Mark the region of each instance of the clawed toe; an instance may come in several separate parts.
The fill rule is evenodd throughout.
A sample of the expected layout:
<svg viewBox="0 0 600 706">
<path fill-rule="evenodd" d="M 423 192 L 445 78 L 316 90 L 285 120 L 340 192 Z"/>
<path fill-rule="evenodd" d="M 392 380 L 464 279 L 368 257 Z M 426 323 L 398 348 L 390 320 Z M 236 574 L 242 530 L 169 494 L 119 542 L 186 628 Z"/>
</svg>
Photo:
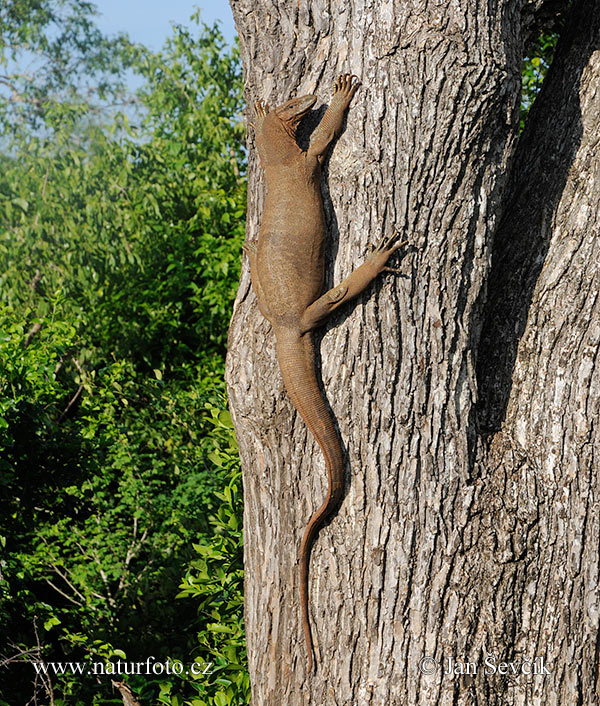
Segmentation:
<svg viewBox="0 0 600 706">
<path fill-rule="evenodd" d="M 399 242 L 400 232 L 396 230 L 396 232 L 382 238 L 376 247 L 374 252 L 384 252 L 391 251 L 393 252 L 404 246 L 408 244 L 408 241 L 406 240 Z"/>
<path fill-rule="evenodd" d="M 358 80 L 358 76 L 350 73 L 346 73 L 338 76 L 337 80 L 335 84 L 335 92 L 354 93 L 357 89 L 361 82 Z M 353 81 L 356 79 L 356 82 Z"/>
<path fill-rule="evenodd" d="M 255 111 L 258 117 L 264 118 L 269 111 L 269 105 L 265 101 L 261 99 L 255 103 Z"/>
<path fill-rule="evenodd" d="M 242 250 L 250 257 L 256 255 L 257 251 L 257 241 L 245 241 L 242 246 Z"/>
</svg>

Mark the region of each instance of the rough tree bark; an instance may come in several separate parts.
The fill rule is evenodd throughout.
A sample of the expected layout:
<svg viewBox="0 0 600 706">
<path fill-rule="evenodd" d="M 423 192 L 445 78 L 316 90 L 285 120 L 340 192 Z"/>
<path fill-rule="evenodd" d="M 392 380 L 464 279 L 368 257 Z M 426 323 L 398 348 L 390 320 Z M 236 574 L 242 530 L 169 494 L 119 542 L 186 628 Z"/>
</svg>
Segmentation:
<svg viewBox="0 0 600 706">
<path fill-rule="evenodd" d="M 600 641 L 598 631 L 599 498 L 598 477 L 600 230 L 600 16 L 597 0 L 576 0 L 541 96 L 516 151 L 521 61 L 527 40 L 542 14 L 550 16 L 569 3 L 515 0 L 468 1 L 318 0 L 231 0 L 243 51 L 248 105 L 261 97 L 273 105 L 299 94 L 315 93 L 327 104 L 336 74 L 355 72 L 363 82 L 329 162 L 323 190 L 331 237 L 327 285 L 341 281 L 362 259 L 368 243 L 399 227 L 414 246 L 399 264 L 405 276 L 383 278 L 326 326 L 319 341 L 322 384 L 338 424 L 347 459 L 347 490 L 340 510 L 316 540 L 311 559 L 311 612 L 318 672 L 307 676 L 298 597 L 298 552 L 304 526 L 326 492 L 323 457 L 283 391 L 269 326 L 257 310 L 245 260 L 231 327 L 227 371 L 230 400 L 244 471 L 245 514 L 246 624 L 254 705 L 598 704 Z M 264 189 L 250 128 L 248 240 L 257 236 Z M 518 671 L 531 660 L 541 675 L 489 673 L 503 661 Z M 445 674 L 450 659 L 456 671 L 470 674 Z"/>
</svg>

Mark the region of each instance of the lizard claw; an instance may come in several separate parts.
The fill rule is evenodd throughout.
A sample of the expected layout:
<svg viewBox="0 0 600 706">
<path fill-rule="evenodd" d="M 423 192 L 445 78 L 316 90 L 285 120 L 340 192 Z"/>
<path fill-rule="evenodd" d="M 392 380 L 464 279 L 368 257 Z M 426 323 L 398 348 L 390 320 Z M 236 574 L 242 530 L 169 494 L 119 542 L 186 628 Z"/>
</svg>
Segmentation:
<svg viewBox="0 0 600 706">
<path fill-rule="evenodd" d="M 350 73 L 346 73 L 339 76 L 334 86 L 334 96 L 337 94 L 342 94 L 347 101 L 349 103 L 358 88 L 361 84 L 356 75 Z"/>
<path fill-rule="evenodd" d="M 257 251 L 257 245 L 256 241 L 245 241 L 242 246 L 242 250 L 250 257 L 256 255 Z"/>
<path fill-rule="evenodd" d="M 407 240 L 399 241 L 400 232 L 396 231 L 391 234 L 383 237 L 371 253 L 368 260 L 378 267 L 380 272 L 392 272 L 398 274 L 402 272 L 396 268 L 391 268 L 386 264 L 390 256 L 395 252 L 408 244 Z"/>
<path fill-rule="evenodd" d="M 258 119 L 263 118 L 266 116 L 270 109 L 269 105 L 262 99 L 254 103 L 256 104 L 254 106 Z"/>
<path fill-rule="evenodd" d="M 374 249 L 373 254 L 388 252 L 391 254 L 402 247 L 408 245 L 409 240 L 399 241 L 400 231 L 396 231 L 390 235 L 383 237 Z"/>
</svg>

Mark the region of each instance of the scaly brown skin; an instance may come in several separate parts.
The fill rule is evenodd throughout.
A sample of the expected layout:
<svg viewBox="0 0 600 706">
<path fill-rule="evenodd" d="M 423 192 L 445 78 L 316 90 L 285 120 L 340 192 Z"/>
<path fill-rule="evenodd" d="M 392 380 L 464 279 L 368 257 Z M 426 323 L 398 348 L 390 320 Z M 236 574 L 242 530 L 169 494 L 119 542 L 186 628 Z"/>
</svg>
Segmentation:
<svg viewBox="0 0 600 706">
<path fill-rule="evenodd" d="M 296 142 L 295 133 L 299 121 L 315 103 L 317 97 L 310 95 L 293 99 L 272 110 L 261 100 L 256 105 L 256 141 L 267 184 L 267 194 L 257 243 L 247 243 L 244 248 L 250 260 L 252 282 L 260 310 L 273 326 L 279 365 L 285 387 L 293 403 L 322 450 L 328 472 L 328 491 L 322 506 L 310 517 L 300 548 L 300 580 L 302 619 L 310 673 L 313 669 L 313 646 L 308 611 L 308 573 L 311 546 L 319 529 L 341 501 L 344 487 L 343 454 L 333 421 L 317 382 L 312 336 L 311 331 L 326 320 L 329 314 L 364 290 L 380 272 L 391 269 L 386 266 L 388 258 L 403 244 L 397 241 L 397 234 L 382 240 L 365 262 L 340 284 L 323 294 L 325 221 L 320 187 L 321 165 L 331 142 L 341 130 L 345 112 L 359 85 L 352 74 L 344 74 L 338 78 L 332 100 L 313 136 L 308 151 L 303 151 Z"/>
</svg>

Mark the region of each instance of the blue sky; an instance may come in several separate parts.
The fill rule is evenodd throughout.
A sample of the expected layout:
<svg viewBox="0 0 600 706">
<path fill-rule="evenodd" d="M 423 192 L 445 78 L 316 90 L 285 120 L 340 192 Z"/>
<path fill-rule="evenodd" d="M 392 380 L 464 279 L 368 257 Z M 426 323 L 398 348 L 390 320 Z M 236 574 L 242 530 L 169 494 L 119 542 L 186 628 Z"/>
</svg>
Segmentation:
<svg viewBox="0 0 600 706">
<path fill-rule="evenodd" d="M 225 0 L 153 0 L 92 0 L 98 9 L 97 25 L 104 33 L 111 34 L 122 31 L 127 32 L 132 40 L 142 43 L 154 50 L 160 49 L 166 37 L 170 34 L 171 22 L 187 25 L 196 8 L 200 8 L 202 21 L 210 25 L 216 20 L 220 20 L 223 33 L 227 41 L 232 42 L 235 35 L 235 28 L 229 3 Z"/>
</svg>

